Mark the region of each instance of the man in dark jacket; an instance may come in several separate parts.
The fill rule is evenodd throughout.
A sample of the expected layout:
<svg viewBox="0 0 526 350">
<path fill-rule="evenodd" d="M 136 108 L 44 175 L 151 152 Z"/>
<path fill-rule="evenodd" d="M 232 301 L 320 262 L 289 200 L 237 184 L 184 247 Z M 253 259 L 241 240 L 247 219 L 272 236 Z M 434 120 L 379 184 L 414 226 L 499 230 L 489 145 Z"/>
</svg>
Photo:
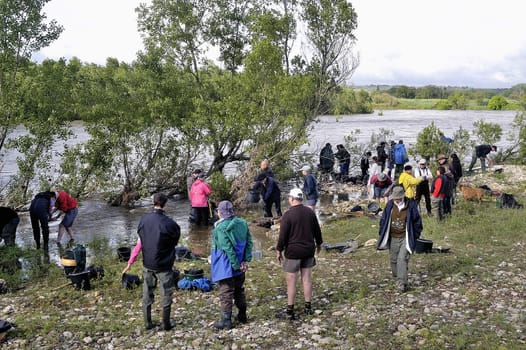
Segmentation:
<svg viewBox="0 0 526 350">
<path fill-rule="evenodd" d="M 41 192 L 36 195 L 32 201 L 29 210 L 33 234 L 37 249 L 40 249 L 41 245 L 40 234 L 40 229 L 42 229 L 42 234 L 44 250 L 48 252 L 49 232 L 49 220 L 51 215 L 52 209 L 55 205 L 56 197 L 56 193 L 51 191 Z"/>
<path fill-rule="evenodd" d="M 482 172 L 486 172 L 486 156 L 492 151 L 496 152 L 498 148 L 494 145 L 479 145 L 474 148 L 472 155 L 472 159 L 469 167 L 468 172 L 472 172 L 472 169 L 478 159 L 480 159 Z"/>
<path fill-rule="evenodd" d="M 333 169 L 335 161 L 335 157 L 330 143 L 327 143 L 320 153 L 320 169 L 323 173 L 327 173 L 329 174 L 333 172 Z"/>
<path fill-rule="evenodd" d="M 168 199 L 167 196 L 161 193 L 156 193 L 153 197 L 154 210 L 150 213 L 143 215 L 140 220 L 138 227 L 138 232 L 139 238 L 126 267 L 122 272 L 124 275 L 135 261 L 139 251 L 142 251 L 143 261 L 143 314 L 146 329 L 152 329 L 154 325 L 151 318 L 151 307 L 154 301 L 154 290 L 158 281 L 161 289 L 162 303 L 163 310 L 162 312 L 163 330 L 171 330 L 175 325 L 170 319 L 171 308 L 173 292 L 175 286 L 173 270 L 173 266 L 175 258 L 175 248 L 180 237 L 180 229 L 179 225 L 165 214 L 164 208 Z"/>
<path fill-rule="evenodd" d="M 3 239 L 6 246 L 15 246 L 16 233 L 17 227 L 20 221 L 19 217 L 16 211 L 8 207 L 0 207 L 0 243 Z"/>
<path fill-rule="evenodd" d="M 346 181 L 346 180 L 348 176 L 350 163 L 350 155 L 349 153 L 342 144 L 338 144 L 337 147 L 337 152 L 335 153 L 335 157 L 338 161 L 340 169 L 339 177 L 341 181 Z"/>
<path fill-rule="evenodd" d="M 323 242 L 321 230 L 315 212 L 302 204 L 303 200 L 303 192 L 298 188 L 294 188 L 290 191 L 288 199 L 291 207 L 286 211 L 281 220 L 279 237 L 276 249 L 276 258 L 279 265 L 283 264 L 283 269 L 286 273 L 287 293 L 287 308 L 285 313 L 278 313 L 277 317 L 291 320 L 295 319 L 294 307 L 296 292 L 296 284 L 298 272 L 300 272 L 302 281 L 305 304 L 305 314 L 312 314 L 313 312 L 311 305 L 312 287 L 312 268 L 316 265 L 315 253 L 319 253 Z"/>
<path fill-rule="evenodd" d="M 393 277 L 397 279 L 398 287 L 403 293 L 408 290 L 408 264 L 410 255 L 415 251 L 417 238 L 419 238 L 423 228 L 421 218 L 415 201 L 405 198 L 405 193 L 403 187 L 399 186 L 395 186 L 392 191 L 390 198 L 384 210 L 380 221 L 379 238 L 377 244 L 377 249 L 382 250 L 389 249 L 390 255 L 390 264 Z"/>
<path fill-rule="evenodd" d="M 273 217 L 272 210 L 272 205 L 275 205 L 276 211 L 278 217 L 282 216 L 281 207 L 281 192 L 277 183 L 273 177 L 269 177 L 266 173 L 261 172 L 255 177 L 256 185 L 254 186 L 254 190 L 261 189 L 263 200 L 265 204 L 264 209 L 264 217 Z"/>
</svg>

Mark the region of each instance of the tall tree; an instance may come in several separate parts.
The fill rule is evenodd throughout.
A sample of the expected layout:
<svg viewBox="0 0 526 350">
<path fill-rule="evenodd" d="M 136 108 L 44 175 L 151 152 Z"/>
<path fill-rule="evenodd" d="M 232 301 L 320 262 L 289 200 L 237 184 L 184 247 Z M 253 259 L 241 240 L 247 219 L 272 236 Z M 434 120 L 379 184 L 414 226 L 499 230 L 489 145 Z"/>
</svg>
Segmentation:
<svg viewBox="0 0 526 350">
<path fill-rule="evenodd" d="M 32 53 L 48 45 L 58 38 L 63 29 L 57 22 L 53 20 L 45 24 L 46 16 L 42 9 L 51 0 L 1 0 L 0 5 L 0 151 L 4 146 L 8 134 L 13 127 L 17 125 L 21 110 L 19 91 L 19 81 L 18 76 L 21 69 L 28 64 Z"/>
<path fill-rule="evenodd" d="M 318 98 L 314 107 L 316 114 L 325 113 L 328 94 L 336 87 L 351 77 L 359 63 L 358 57 L 353 54 L 353 48 L 356 39 L 354 33 L 357 26 L 357 14 L 351 3 L 346 0 L 303 0 L 301 16 L 306 25 L 306 36 L 312 50 L 312 56 L 307 64 L 316 81 Z"/>
</svg>

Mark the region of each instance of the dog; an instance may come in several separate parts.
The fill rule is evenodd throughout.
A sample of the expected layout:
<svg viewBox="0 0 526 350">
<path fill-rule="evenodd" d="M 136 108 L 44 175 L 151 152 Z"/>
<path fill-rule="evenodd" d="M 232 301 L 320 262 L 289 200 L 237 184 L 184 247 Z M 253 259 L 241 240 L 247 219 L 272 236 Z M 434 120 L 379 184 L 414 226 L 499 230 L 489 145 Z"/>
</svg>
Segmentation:
<svg viewBox="0 0 526 350">
<path fill-rule="evenodd" d="M 485 195 L 485 190 L 481 188 L 466 186 L 468 185 L 459 185 L 459 188 L 462 194 L 462 197 L 466 200 L 477 200 L 480 205 L 482 201 L 482 197 Z"/>
</svg>

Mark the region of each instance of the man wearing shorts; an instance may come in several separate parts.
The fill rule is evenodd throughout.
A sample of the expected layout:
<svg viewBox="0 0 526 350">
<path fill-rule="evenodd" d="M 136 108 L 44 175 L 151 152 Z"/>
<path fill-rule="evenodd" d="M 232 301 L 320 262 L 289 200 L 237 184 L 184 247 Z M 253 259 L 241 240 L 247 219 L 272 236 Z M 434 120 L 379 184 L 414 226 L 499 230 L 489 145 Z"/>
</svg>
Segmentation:
<svg viewBox="0 0 526 350">
<path fill-rule="evenodd" d="M 78 213 L 78 204 L 77 200 L 68 193 L 64 191 L 56 191 L 56 198 L 55 207 L 64 213 L 64 216 L 59 226 L 57 238 L 57 244 L 60 245 L 62 237 L 65 230 L 70 238 L 69 242 L 71 245 L 74 241 L 74 238 L 72 226 L 75 219 Z"/>
<path fill-rule="evenodd" d="M 279 238 L 276 248 L 276 257 L 279 264 L 283 264 L 283 269 L 286 273 L 287 295 L 287 308 L 285 313 L 281 313 L 276 316 L 279 318 L 285 318 L 289 320 L 296 320 L 294 309 L 296 291 L 296 284 L 298 272 L 300 272 L 302 281 L 305 306 L 305 314 L 312 314 L 313 312 L 311 305 L 312 287 L 312 267 L 316 265 L 315 254 L 320 252 L 323 241 L 320 227 L 314 211 L 303 205 L 303 192 L 298 188 L 293 188 L 290 192 L 288 198 L 290 208 L 284 214 L 281 221 Z"/>
</svg>

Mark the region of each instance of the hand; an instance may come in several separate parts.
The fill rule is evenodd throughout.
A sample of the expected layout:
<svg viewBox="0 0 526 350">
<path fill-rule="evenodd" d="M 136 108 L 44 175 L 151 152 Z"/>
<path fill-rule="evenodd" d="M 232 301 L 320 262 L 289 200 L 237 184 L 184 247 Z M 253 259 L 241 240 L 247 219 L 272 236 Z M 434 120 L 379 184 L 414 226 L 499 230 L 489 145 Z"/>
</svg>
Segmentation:
<svg viewBox="0 0 526 350">
<path fill-rule="evenodd" d="M 131 266 L 129 263 L 124 269 L 123 268 L 122 274 L 124 274 L 128 272 L 130 270 Z"/>
<path fill-rule="evenodd" d="M 321 251 L 322 246 L 321 245 L 317 245 L 316 250 L 316 254 L 318 255 Z"/>
<path fill-rule="evenodd" d="M 245 261 L 240 264 L 240 269 L 242 272 L 246 272 L 247 271 L 249 266 L 248 262 Z"/>
<path fill-rule="evenodd" d="M 279 265 L 281 265 L 283 261 L 283 259 L 282 252 L 278 251 L 276 253 L 276 259 Z"/>
</svg>

